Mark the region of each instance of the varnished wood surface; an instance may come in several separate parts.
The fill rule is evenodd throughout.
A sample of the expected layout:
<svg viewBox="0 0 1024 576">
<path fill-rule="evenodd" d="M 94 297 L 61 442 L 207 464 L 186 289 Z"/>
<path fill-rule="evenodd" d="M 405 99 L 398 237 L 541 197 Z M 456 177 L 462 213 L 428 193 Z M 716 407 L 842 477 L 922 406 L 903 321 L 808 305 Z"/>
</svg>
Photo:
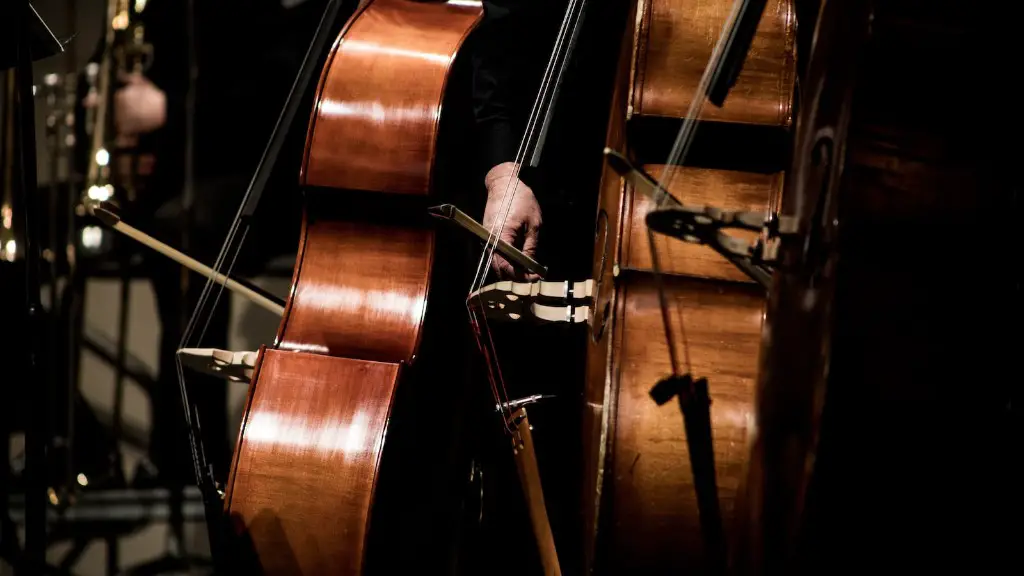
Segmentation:
<svg viewBox="0 0 1024 576">
<path fill-rule="evenodd" d="M 432 534 L 396 544 L 388 541 L 448 512 L 429 502 L 411 502 L 403 496 L 414 480 L 429 486 L 449 463 L 444 454 L 428 462 L 421 453 L 425 442 L 408 442 L 419 423 L 416 410 L 396 411 L 396 397 L 423 399 L 426 393 L 404 394 L 427 377 L 420 362 L 405 372 L 420 347 L 434 263 L 435 235 L 388 210 L 370 213 L 356 196 L 425 194 L 434 192 L 442 104 L 457 50 L 483 15 L 479 2 L 419 2 L 412 0 L 373 0 L 363 3 L 343 29 L 322 72 L 307 137 L 301 182 L 306 185 L 304 224 L 291 290 L 274 349 L 264 351 L 250 386 L 250 394 L 224 502 L 243 550 L 255 556 L 260 574 L 338 574 L 354 576 L 377 565 L 443 562 L 444 551 L 427 544 L 441 539 Z M 416 472 L 423 478 L 403 477 L 402 466 L 387 467 L 404 459 L 417 462 Z M 397 548 L 417 552 L 391 563 L 385 555 Z M 433 356 L 426 364 L 436 370 L 443 360 Z M 439 397 L 461 388 L 455 381 Z M 403 515 L 391 513 L 399 502 Z M 449 402 L 453 422 L 458 412 Z"/>
<path fill-rule="evenodd" d="M 654 383 L 671 372 L 656 288 L 651 278 L 631 284 L 620 293 L 621 319 L 614 338 L 620 345 L 611 376 L 618 381 L 617 412 L 612 449 L 613 463 L 607 471 L 610 488 L 604 512 L 611 521 L 605 528 L 605 542 L 614 545 L 601 571 L 611 574 L 638 573 L 677 574 L 699 569 L 705 561 L 697 507 L 682 414 L 676 401 L 659 406 L 648 395 Z M 724 525 L 731 529 L 739 490 L 745 474 L 753 422 L 753 403 L 764 295 L 758 287 L 737 284 L 731 286 L 699 280 L 676 278 L 668 283 L 669 304 L 679 357 L 689 355 L 694 375 L 708 378 L 717 480 Z"/>
<path fill-rule="evenodd" d="M 517 471 L 539 551 L 544 576 L 561 576 L 562 572 L 546 507 L 538 464 L 532 434 L 532 426 L 529 421 L 525 408 L 521 408 L 512 415 L 512 420 L 519 423 L 512 441 L 517 443 L 513 448 Z"/>
<path fill-rule="evenodd" d="M 671 193 L 688 206 L 713 206 L 728 210 L 747 210 L 766 211 L 778 203 L 783 183 L 783 173 L 768 174 L 684 167 L 676 172 L 668 188 Z M 752 280 L 708 246 L 681 242 L 661 234 L 654 235 L 661 272 L 752 283 Z M 653 206 L 653 202 L 645 195 L 633 194 L 629 212 L 631 234 L 623 238 L 624 246 L 624 266 L 640 269 L 652 269 L 650 246 L 644 218 Z M 657 179 L 661 177 L 665 166 L 647 165 L 644 169 Z M 757 233 L 732 230 L 731 235 L 753 241 Z"/>
<path fill-rule="evenodd" d="M 717 0 L 639 0 L 640 12 L 637 22 L 637 44 L 632 107 L 635 114 L 682 118 L 686 116 L 715 45 L 734 3 Z M 785 126 L 791 122 L 795 65 L 795 17 L 791 0 L 769 0 L 742 72 L 722 109 L 706 104 L 702 119 L 728 122 Z"/>
<path fill-rule="evenodd" d="M 431 230 L 348 221 L 326 220 L 306 223 L 300 265 L 293 283 L 294 289 L 278 345 L 282 349 L 390 362 L 409 362 L 415 353 L 426 307 L 434 248 L 434 234 Z"/>
<path fill-rule="evenodd" d="M 591 574 L 704 574 L 726 559 L 707 556 L 683 420 L 678 401 L 658 406 L 649 394 L 652 386 L 672 372 L 644 219 L 652 204 L 605 166 L 599 197 L 593 275 L 599 281 L 588 354 L 582 425 L 584 451 L 582 483 L 583 562 Z M 717 487 L 727 551 L 735 546 L 735 525 L 749 457 L 765 291 L 749 281 L 710 248 L 655 235 L 655 244 L 665 278 L 666 300 L 681 371 L 708 380 Z M 640 0 L 635 27 L 623 41 L 622 59 L 606 145 L 635 158 L 625 123 L 631 114 L 681 118 L 687 111 L 732 1 Z M 736 124 L 789 125 L 794 91 L 795 24 L 790 1 L 769 2 L 745 70 L 722 110 L 706 107 L 703 119 Z M 761 211 L 777 206 L 785 174 L 744 165 L 758 158 L 713 157 L 703 150 L 705 160 L 715 166 L 730 165 L 729 170 L 684 166 L 668 186 L 686 204 Z M 658 178 L 665 167 L 650 164 L 644 167 Z M 729 155 L 725 145 L 714 153 Z"/>
<path fill-rule="evenodd" d="M 374 0 L 336 43 L 323 75 L 307 143 L 308 154 L 304 168 L 303 180 L 306 184 L 340 189 L 385 190 L 392 193 L 427 194 L 430 188 L 442 99 L 450 67 L 458 49 L 481 16 L 481 4 L 472 2 L 419 2 L 411 0 Z M 331 70 L 349 72 L 331 74 Z"/>
<path fill-rule="evenodd" d="M 264 350 L 253 378 L 225 500 L 226 510 L 238 531 L 250 544 L 260 566 L 266 574 L 360 574 L 365 534 L 392 397 L 399 375 L 399 365 L 272 350 Z"/>
<path fill-rule="evenodd" d="M 610 336 L 615 324 L 614 304 L 616 293 L 614 266 L 620 261 L 621 235 L 625 183 L 605 161 L 602 167 L 594 234 L 595 238 L 591 278 L 595 280 L 593 314 L 587 341 L 585 376 L 581 414 L 581 443 L 580 508 L 582 512 L 580 527 L 582 549 L 579 553 L 583 573 L 592 573 L 596 564 L 596 545 L 603 502 L 602 491 L 607 454 L 608 435 L 614 420 L 614 403 L 610 404 L 613 394 L 608 362 L 614 341 Z M 605 144 L 617 150 L 624 150 L 626 135 L 625 111 L 628 104 L 628 82 L 630 75 L 633 44 L 631 34 L 625 33 L 620 42 L 619 55 Z"/>
</svg>

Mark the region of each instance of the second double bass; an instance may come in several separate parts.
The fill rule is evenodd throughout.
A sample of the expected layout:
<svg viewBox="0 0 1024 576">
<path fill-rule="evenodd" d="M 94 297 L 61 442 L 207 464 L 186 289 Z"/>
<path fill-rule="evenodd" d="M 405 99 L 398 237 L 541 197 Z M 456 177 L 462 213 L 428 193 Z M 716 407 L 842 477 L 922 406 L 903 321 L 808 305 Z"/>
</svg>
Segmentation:
<svg viewBox="0 0 1024 576">
<path fill-rule="evenodd" d="M 605 169 L 598 210 L 593 277 L 597 283 L 591 328 L 582 433 L 586 452 L 582 494 L 584 557 L 589 571 L 601 574 L 642 573 L 652 574 L 717 573 L 726 565 L 734 534 L 733 521 L 749 454 L 756 375 L 765 292 L 712 249 L 648 234 L 645 218 L 655 203 L 608 165 Z M 706 98 L 701 80 L 723 26 L 728 20 L 731 1 L 640 0 L 636 5 L 634 25 L 623 37 L 616 94 L 608 131 L 608 146 L 659 179 L 667 169 L 679 169 L 679 175 L 668 182 L 667 191 L 684 204 L 769 212 L 777 206 L 784 178 L 787 132 L 792 118 L 795 66 L 795 15 L 789 0 L 768 1 L 744 67 L 724 106 L 691 120 L 701 120 L 692 151 L 680 168 L 666 167 L 672 137 L 693 109 L 693 100 Z M 694 455 L 681 405 L 700 398 L 687 398 L 688 390 L 675 390 L 677 399 L 660 406 L 652 397 L 652 387 L 669 374 L 695 385 L 706 382 L 711 406 L 683 407 L 708 414 L 711 435 L 705 453 Z M 693 463 L 713 459 L 713 470 L 694 470 Z"/>
</svg>

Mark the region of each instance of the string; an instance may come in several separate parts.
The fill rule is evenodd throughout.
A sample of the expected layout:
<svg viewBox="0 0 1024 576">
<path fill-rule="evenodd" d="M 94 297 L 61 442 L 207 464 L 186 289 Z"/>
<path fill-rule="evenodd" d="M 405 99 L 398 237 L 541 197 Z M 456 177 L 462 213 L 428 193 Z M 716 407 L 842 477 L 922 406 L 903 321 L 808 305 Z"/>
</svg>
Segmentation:
<svg viewBox="0 0 1024 576">
<path fill-rule="evenodd" d="M 543 110 L 550 114 L 550 108 L 547 104 L 552 85 L 552 77 L 566 40 L 569 22 L 575 17 L 574 32 L 578 25 L 585 0 L 571 0 L 567 8 L 558 32 L 552 53 L 546 66 L 534 104 L 527 122 L 526 130 L 518 148 L 511 177 L 503 192 L 500 212 L 502 216 L 492 222 L 482 256 L 479 262 L 470 292 L 480 289 L 486 277 L 500 233 L 506 223 L 515 194 L 518 189 L 519 175 L 522 164 L 527 156 L 531 155 L 538 123 Z M 558 74 L 560 80 L 569 58 L 561 58 L 558 68 Z M 578 4 L 581 8 L 577 14 L 575 9 Z"/>
<path fill-rule="evenodd" d="M 312 40 L 305 53 L 297 75 L 293 81 L 288 97 L 275 123 L 270 140 L 265 148 L 259 164 L 245 192 L 213 267 L 216 272 L 230 276 L 246 238 L 250 226 L 246 215 L 255 209 L 256 202 L 267 185 L 266 177 L 272 169 L 277 156 L 281 154 L 281 142 L 297 112 L 300 93 L 317 77 L 315 65 L 333 37 L 332 27 L 341 13 L 342 0 L 328 0 Z M 214 307 L 219 303 L 224 287 L 208 279 L 181 342 L 183 348 L 193 334 L 198 318 L 204 311 L 216 284 L 217 290 Z M 212 317 L 212 312 L 207 317 L 201 334 L 205 334 Z M 361 0 L 356 8 L 356 14 L 366 6 L 366 0 Z M 225 272 L 224 265 L 229 259 L 231 263 Z M 235 246 L 240 229 L 244 231 Z"/>
<path fill-rule="evenodd" d="M 303 82 L 303 72 L 308 69 L 314 58 L 319 58 L 318 44 L 326 39 L 340 6 L 339 0 L 332 0 L 325 8 L 314 37 L 304 56 L 299 72 L 292 84 L 288 101 L 281 111 L 273 130 L 274 136 L 268 144 L 260 164 L 242 198 L 234 218 L 212 268 L 218 273 L 230 276 L 251 226 L 245 217 L 246 211 L 263 175 L 265 162 L 272 153 L 276 136 L 284 130 L 291 103 Z M 181 347 L 185 347 L 190 340 L 216 286 L 217 294 L 214 300 L 214 310 L 225 288 L 209 279 L 204 287 L 188 325 L 181 341 Z M 206 318 L 201 334 L 205 334 L 212 317 L 212 312 Z M 230 263 L 225 271 L 225 264 L 228 260 Z"/>
<path fill-rule="evenodd" d="M 668 187 L 677 171 L 681 170 L 682 164 L 690 150 L 703 108 L 707 100 L 706 94 L 711 83 L 721 73 L 722 55 L 727 53 L 735 38 L 734 24 L 746 0 L 736 0 L 725 22 L 697 88 L 667 160 L 666 167 L 657 183 L 656 192 L 656 208 L 662 208 L 668 199 Z"/>
<path fill-rule="evenodd" d="M 250 204 L 261 194 L 266 183 L 261 181 L 268 171 L 268 166 L 273 167 L 274 155 L 280 153 L 278 142 L 294 116 L 297 106 L 299 89 L 311 81 L 314 64 L 327 45 L 332 27 L 340 12 L 342 0 L 328 0 L 312 41 L 306 51 L 299 71 L 294 80 L 286 103 L 278 117 L 270 139 L 264 151 L 262 159 L 245 192 L 212 267 L 216 274 L 230 277 L 247 236 L 250 226 L 246 214 Z M 195 307 L 179 342 L 179 349 L 189 347 L 201 317 L 205 317 L 198 342 L 201 342 L 213 318 L 213 313 L 223 294 L 224 287 L 209 278 L 204 285 Z M 176 357 L 179 390 L 181 395 L 197 478 L 202 478 L 204 474 L 201 458 L 202 440 L 193 433 L 198 428 L 198 410 L 189 402 L 184 370 L 180 357 Z M 216 285 L 217 289 L 210 314 L 205 312 Z M 195 410 L 195 427 L 193 427 L 193 410 Z"/>
<path fill-rule="evenodd" d="M 547 126 L 553 107 L 552 103 L 565 72 L 578 32 L 581 19 L 586 6 L 586 0 L 570 0 L 565 12 L 532 109 L 514 161 L 512 172 L 503 192 L 499 210 L 500 218 L 495 218 L 489 229 L 489 233 L 470 288 L 466 304 L 476 342 L 486 364 L 489 384 L 507 433 L 515 435 L 512 425 L 512 412 L 493 337 L 487 322 L 486 314 L 479 314 L 472 304 L 474 294 L 481 289 L 491 266 L 497 242 L 506 223 L 518 188 L 521 166 L 527 157 L 537 158 L 542 143 L 537 137 L 538 125 Z M 477 295 L 477 305 L 483 300 Z"/>
<path fill-rule="evenodd" d="M 672 179 L 681 167 L 693 142 L 700 115 L 707 100 L 708 88 L 721 72 L 722 55 L 728 52 L 735 38 L 735 22 L 740 11 L 746 0 L 737 0 L 733 5 L 724 25 L 700 80 L 669 155 L 660 179 L 656 183 L 654 195 L 654 209 L 661 209 L 671 197 L 668 192 Z M 658 294 L 663 327 L 673 376 L 680 376 L 678 356 L 669 312 L 667 295 L 664 286 L 664 276 L 660 266 L 653 230 L 648 229 L 647 233 L 653 273 Z M 685 365 L 688 373 L 693 372 L 688 346 L 685 340 L 683 344 Z"/>
</svg>

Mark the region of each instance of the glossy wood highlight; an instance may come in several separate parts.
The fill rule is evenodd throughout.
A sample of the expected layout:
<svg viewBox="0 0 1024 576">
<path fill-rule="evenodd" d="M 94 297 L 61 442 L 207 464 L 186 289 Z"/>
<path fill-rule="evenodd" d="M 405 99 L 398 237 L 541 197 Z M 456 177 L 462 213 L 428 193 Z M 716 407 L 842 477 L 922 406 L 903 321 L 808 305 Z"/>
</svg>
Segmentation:
<svg viewBox="0 0 1024 576">
<path fill-rule="evenodd" d="M 636 62 L 633 89 L 632 114 L 682 118 L 686 116 L 717 41 L 734 3 L 717 0 L 639 0 L 640 12 L 637 22 Z M 795 17 L 792 2 L 785 0 L 769 0 L 743 70 L 723 107 L 705 106 L 702 119 L 725 122 L 771 125 L 787 125 L 791 122 L 795 68 Z"/>
<path fill-rule="evenodd" d="M 682 372 L 708 381 L 713 456 L 722 534 L 709 534 L 702 526 L 695 481 L 682 411 L 678 400 L 659 406 L 649 393 L 661 379 L 673 374 L 644 218 L 653 204 L 605 165 L 596 220 L 593 268 L 596 298 L 587 355 L 587 377 L 582 418 L 583 457 L 582 498 L 583 563 L 588 574 L 705 574 L 722 570 L 735 543 L 735 526 L 749 455 L 765 292 L 707 246 L 688 244 L 656 235 L 654 241 L 663 274 L 667 311 Z M 634 17 L 635 26 L 622 41 L 618 78 L 605 145 L 636 160 L 634 139 L 644 139 L 643 125 L 629 122 L 638 115 L 684 117 L 733 2 L 727 1 L 639 0 Z M 795 25 L 790 1 L 770 1 L 753 45 L 752 55 L 722 110 L 708 104 L 701 120 L 714 120 L 709 129 L 731 124 L 760 124 L 759 130 L 788 129 L 792 106 L 795 65 Z M 726 145 L 700 151 L 708 166 L 683 165 L 668 187 L 684 204 L 765 211 L 778 205 L 785 169 L 761 158 L 734 158 Z M 645 169 L 659 178 L 664 166 L 648 164 Z M 777 150 L 764 150 L 766 158 L 778 158 Z M 709 549 L 708 538 L 725 540 Z M 728 165 L 730 170 L 709 167 Z"/>
<path fill-rule="evenodd" d="M 251 387 L 225 502 L 237 529 L 244 531 L 253 542 L 261 568 L 268 574 L 360 574 L 363 559 L 362 552 L 391 401 L 400 373 L 399 365 L 269 349 L 264 351 Z"/>
<path fill-rule="evenodd" d="M 387 205 L 434 192 L 441 145 L 442 108 L 458 50 L 483 15 L 479 2 L 421 2 L 410 0 L 373 0 L 363 3 L 343 29 L 322 72 L 308 130 L 301 182 L 306 185 L 303 229 L 289 297 L 274 348 L 263 351 L 256 365 L 224 503 L 243 553 L 251 557 L 262 574 L 339 574 L 353 576 L 369 571 L 393 572 L 395 563 L 387 559 L 397 548 L 400 561 L 432 568 L 426 557 L 435 535 L 427 534 L 413 540 L 401 536 L 441 521 L 435 504 L 409 501 L 410 488 L 443 482 L 430 473 L 449 474 L 443 465 L 423 460 L 423 442 L 410 441 L 423 424 L 417 412 L 423 404 L 435 408 L 422 385 L 432 375 L 421 367 L 445 363 L 444 343 L 429 345 L 434 357 L 410 367 L 420 350 L 435 263 L 436 238 L 433 231 L 400 216 L 401 210 L 374 210 L 367 205 Z M 447 398 L 461 388 L 454 381 L 433 396 Z M 443 551 L 436 554 L 435 562 L 445 563 Z"/>
<path fill-rule="evenodd" d="M 412 359 L 420 336 L 434 254 L 434 233 L 430 230 L 369 223 L 326 220 L 305 223 L 301 266 L 297 268 L 292 299 L 282 326 L 278 347 L 283 349 L 390 362 L 407 362 Z"/>
<path fill-rule="evenodd" d="M 457 51 L 480 17 L 481 4 L 472 2 L 421 2 L 410 0 L 374 0 L 338 40 L 325 70 L 347 70 L 348 74 L 324 74 L 307 144 L 308 154 L 303 175 L 304 184 L 343 189 L 386 190 L 392 193 L 427 194 L 430 188 L 442 99 L 449 71 Z"/>
</svg>

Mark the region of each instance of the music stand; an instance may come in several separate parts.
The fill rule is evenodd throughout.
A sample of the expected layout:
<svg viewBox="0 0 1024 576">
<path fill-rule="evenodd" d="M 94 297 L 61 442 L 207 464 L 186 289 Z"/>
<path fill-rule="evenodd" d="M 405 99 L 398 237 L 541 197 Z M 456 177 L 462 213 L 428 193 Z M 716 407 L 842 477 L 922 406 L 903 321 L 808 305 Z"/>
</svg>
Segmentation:
<svg viewBox="0 0 1024 576">
<path fill-rule="evenodd" d="M 45 457 L 48 432 L 46 408 L 49 386 L 45 379 L 42 342 L 42 311 L 40 299 L 40 250 L 37 206 L 36 149 L 32 62 L 63 52 L 64 46 L 53 34 L 29 1 L 18 2 L 3 2 L 0 8 L 0 70 L 16 69 L 15 76 L 18 92 L 14 103 L 15 158 L 16 186 L 23 212 L 26 297 L 25 307 L 28 330 L 30 399 L 31 414 L 26 428 L 25 503 L 25 549 L 18 573 L 44 573 L 46 565 L 46 466 Z M 10 519 L 5 508 L 4 520 Z"/>
</svg>

